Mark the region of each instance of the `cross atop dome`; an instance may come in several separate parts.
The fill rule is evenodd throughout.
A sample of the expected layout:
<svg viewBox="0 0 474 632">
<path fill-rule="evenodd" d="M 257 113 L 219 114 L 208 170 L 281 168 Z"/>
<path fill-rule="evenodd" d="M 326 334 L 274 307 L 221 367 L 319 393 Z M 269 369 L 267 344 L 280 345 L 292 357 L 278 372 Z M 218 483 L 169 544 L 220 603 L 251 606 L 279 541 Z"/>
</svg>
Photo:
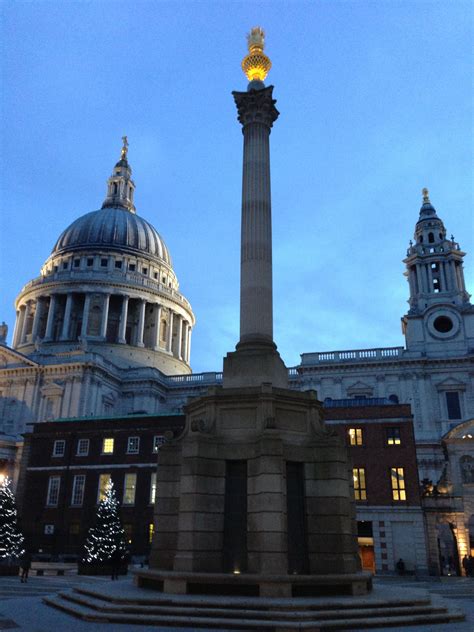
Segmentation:
<svg viewBox="0 0 474 632">
<path fill-rule="evenodd" d="M 128 155 L 128 149 L 129 145 L 127 136 L 122 136 L 121 159 L 115 164 L 112 175 L 107 182 L 107 196 L 101 208 L 114 207 L 122 207 L 133 213 L 137 212 L 133 203 L 133 198 L 135 187 L 133 180 L 131 179 L 132 171 L 127 159 Z"/>
</svg>

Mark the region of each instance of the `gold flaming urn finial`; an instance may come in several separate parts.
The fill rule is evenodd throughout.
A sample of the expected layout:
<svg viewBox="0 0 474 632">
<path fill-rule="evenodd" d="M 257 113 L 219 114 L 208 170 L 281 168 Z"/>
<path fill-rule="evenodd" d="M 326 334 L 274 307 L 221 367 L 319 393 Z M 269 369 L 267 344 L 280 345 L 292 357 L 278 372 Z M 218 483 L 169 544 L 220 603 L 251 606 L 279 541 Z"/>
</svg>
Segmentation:
<svg viewBox="0 0 474 632">
<path fill-rule="evenodd" d="M 264 81 L 272 65 L 270 59 L 265 55 L 263 51 L 265 43 L 265 35 L 264 30 L 260 27 L 253 27 L 247 37 L 249 54 L 245 56 L 242 62 L 242 69 L 249 81 Z"/>
<path fill-rule="evenodd" d="M 127 136 L 123 136 L 122 138 L 123 144 L 121 151 L 121 160 L 127 160 L 128 146 L 128 140 Z"/>
<path fill-rule="evenodd" d="M 422 189 L 423 201 L 423 203 L 430 203 L 429 192 L 429 191 L 426 187 Z"/>
</svg>

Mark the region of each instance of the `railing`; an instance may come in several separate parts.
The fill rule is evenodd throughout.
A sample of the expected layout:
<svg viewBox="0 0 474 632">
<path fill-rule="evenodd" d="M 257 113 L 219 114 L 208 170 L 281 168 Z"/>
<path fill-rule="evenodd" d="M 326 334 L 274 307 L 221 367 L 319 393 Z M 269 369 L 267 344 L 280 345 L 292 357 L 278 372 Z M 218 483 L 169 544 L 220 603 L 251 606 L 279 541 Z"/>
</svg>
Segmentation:
<svg viewBox="0 0 474 632">
<path fill-rule="evenodd" d="M 169 376 L 165 378 L 166 385 L 173 387 L 194 386 L 204 384 L 209 385 L 222 383 L 222 372 L 205 372 L 203 373 Z"/>
<path fill-rule="evenodd" d="M 324 408 L 345 407 L 375 406 L 388 405 L 395 405 L 395 402 L 387 398 L 354 398 L 336 399 L 326 398 L 323 403 Z"/>
<path fill-rule="evenodd" d="M 189 309 L 191 309 L 190 303 L 177 291 L 164 285 L 158 281 L 137 273 L 129 272 L 125 273 L 111 270 L 106 272 L 98 270 L 82 271 L 64 270 L 45 276 L 41 276 L 34 279 L 27 283 L 22 289 L 22 293 L 31 288 L 54 282 L 67 282 L 73 280 L 88 282 L 94 281 L 105 282 L 116 282 L 129 283 L 154 290 L 169 296 Z"/>
<path fill-rule="evenodd" d="M 358 361 L 372 361 L 389 360 L 401 356 L 404 350 L 404 347 L 389 347 L 387 348 L 381 348 L 354 350 L 347 350 L 324 352 L 307 353 L 301 354 L 301 365 L 306 366 L 317 364 L 337 362 Z"/>
</svg>

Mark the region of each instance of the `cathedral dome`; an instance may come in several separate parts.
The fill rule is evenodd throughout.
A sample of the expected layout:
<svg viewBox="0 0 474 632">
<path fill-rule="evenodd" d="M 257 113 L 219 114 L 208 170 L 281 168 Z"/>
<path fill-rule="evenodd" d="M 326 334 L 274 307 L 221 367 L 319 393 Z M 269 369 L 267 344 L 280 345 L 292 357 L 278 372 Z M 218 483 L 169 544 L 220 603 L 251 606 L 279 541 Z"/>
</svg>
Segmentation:
<svg viewBox="0 0 474 632">
<path fill-rule="evenodd" d="M 69 252 L 99 248 L 103 250 L 111 249 L 134 254 L 144 255 L 153 259 L 157 258 L 172 266 L 171 258 L 168 250 L 162 238 L 153 226 L 144 219 L 131 212 L 126 207 L 106 207 L 99 210 L 88 213 L 75 220 L 59 237 L 52 251 L 52 255 L 64 254 Z"/>
</svg>

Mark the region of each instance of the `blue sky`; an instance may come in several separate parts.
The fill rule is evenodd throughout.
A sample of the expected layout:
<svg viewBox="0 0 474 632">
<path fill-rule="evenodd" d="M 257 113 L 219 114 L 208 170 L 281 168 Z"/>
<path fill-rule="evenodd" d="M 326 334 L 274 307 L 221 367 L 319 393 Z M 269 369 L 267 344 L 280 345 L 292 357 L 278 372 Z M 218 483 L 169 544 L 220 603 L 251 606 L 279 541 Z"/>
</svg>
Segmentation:
<svg viewBox="0 0 474 632">
<path fill-rule="evenodd" d="M 288 367 L 297 364 L 300 353 L 309 351 L 403 345 L 399 319 L 407 309 L 408 288 L 401 264 L 421 206 L 421 188 L 427 186 L 440 216 L 466 252 L 467 287 L 474 291 L 473 170 L 473 4 L 469 1 L 431 1 L 192 2 L 7 2 L 2 3 L 1 62 L 2 79 L 1 196 L 1 277 L 0 316 L 14 329 L 14 298 L 26 282 L 37 276 L 59 233 L 78 216 L 100 207 L 105 195 L 105 182 L 119 154 L 122 134 L 129 135 L 129 157 L 135 179 L 137 212 L 155 226 L 169 246 L 182 293 L 190 300 L 197 318 L 192 347 L 193 371 L 221 370 L 224 353 L 233 349 L 238 338 L 240 209 L 242 137 L 230 91 L 247 87 L 239 64 L 246 51 L 245 36 L 252 26 L 262 25 L 268 34 L 266 51 L 274 64 L 266 84 L 273 84 L 280 116 L 271 134 L 273 211 L 275 340 Z"/>
</svg>

